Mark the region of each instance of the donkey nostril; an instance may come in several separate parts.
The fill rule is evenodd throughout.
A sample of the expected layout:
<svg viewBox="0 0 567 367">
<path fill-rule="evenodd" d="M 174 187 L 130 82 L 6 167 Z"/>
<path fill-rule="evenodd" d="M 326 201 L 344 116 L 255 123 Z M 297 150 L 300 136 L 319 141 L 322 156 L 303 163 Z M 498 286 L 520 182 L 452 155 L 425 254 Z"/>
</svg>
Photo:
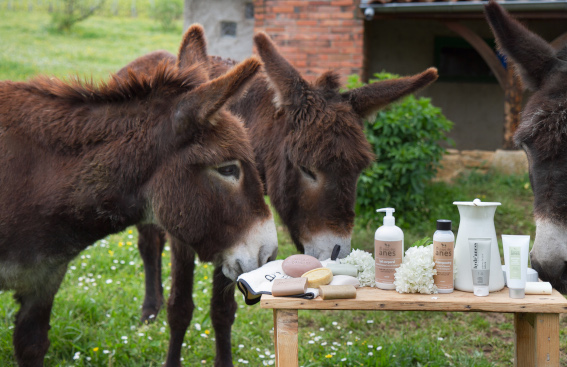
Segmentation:
<svg viewBox="0 0 567 367">
<path fill-rule="evenodd" d="M 278 250 L 277 246 L 273 251 L 269 258 L 268 258 L 267 262 L 273 261 L 276 260 L 278 251 Z"/>
<path fill-rule="evenodd" d="M 244 269 L 242 265 L 241 260 L 237 260 L 236 263 L 235 269 L 238 275 L 240 275 L 244 273 Z"/>
<path fill-rule="evenodd" d="M 276 259 L 278 249 L 276 246 L 275 249 L 270 253 L 269 254 L 270 248 L 270 246 L 263 246 L 261 249 L 259 259 L 260 263 L 259 266 L 261 266 L 267 263 Z"/>
</svg>

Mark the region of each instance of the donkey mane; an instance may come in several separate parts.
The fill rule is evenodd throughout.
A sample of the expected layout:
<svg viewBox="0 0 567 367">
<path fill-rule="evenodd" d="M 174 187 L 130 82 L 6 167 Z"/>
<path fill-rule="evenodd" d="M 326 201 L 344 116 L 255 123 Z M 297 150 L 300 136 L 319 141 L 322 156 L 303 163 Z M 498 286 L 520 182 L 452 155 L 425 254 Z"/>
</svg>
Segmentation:
<svg viewBox="0 0 567 367">
<path fill-rule="evenodd" d="M 11 132 L 19 136 L 32 141 L 47 150 L 63 154 L 73 154 L 103 142 L 122 140 L 131 138 L 135 132 L 141 128 L 142 123 L 134 112 L 141 108 L 147 110 L 146 128 L 150 128 L 149 124 L 157 124 L 161 121 L 160 114 L 169 112 L 161 109 L 163 99 L 170 99 L 196 88 L 208 79 L 200 64 L 181 69 L 174 65 L 163 62 L 150 73 L 139 73 L 129 70 L 124 76 L 112 75 L 108 82 L 82 81 L 77 77 L 70 81 L 40 76 L 28 82 L 0 82 L 0 101 L 4 101 L 4 105 L 0 104 L 0 110 L 6 111 L 6 118 L 0 119 L 0 131 Z M 27 112 L 28 119 L 22 119 L 17 115 L 11 114 L 12 106 L 18 100 L 25 101 L 23 108 Z M 155 101 L 153 108 L 139 100 Z"/>
<path fill-rule="evenodd" d="M 530 141 L 534 144 L 533 152 L 538 154 L 538 156 L 545 160 L 554 158 L 562 151 L 567 143 L 567 111 L 566 107 L 567 101 L 557 103 L 556 101 L 540 100 L 540 102 L 534 110 L 529 112 L 525 111 L 523 118 L 523 122 L 519 127 L 514 138 L 517 145 Z"/>
<path fill-rule="evenodd" d="M 293 118 L 294 132 L 288 136 L 291 149 L 290 154 L 296 161 L 308 167 L 316 167 L 323 170 L 344 169 L 344 168 L 362 170 L 368 166 L 374 158 L 373 154 L 365 137 L 356 126 L 360 122 L 340 117 L 343 112 L 346 116 L 351 107 L 337 93 L 333 93 L 327 89 L 309 91 L 306 104 L 292 114 Z M 333 104 L 335 108 L 327 108 L 328 104 Z"/>
<path fill-rule="evenodd" d="M 65 81 L 58 78 L 44 76 L 40 76 L 27 83 L 26 87 L 29 91 L 43 94 L 47 96 L 56 97 L 70 102 L 97 103 L 124 102 L 136 98 L 142 99 L 147 97 L 151 94 L 162 94 L 174 89 L 177 93 L 190 90 L 207 80 L 203 73 L 203 67 L 198 64 L 182 69 L 163 61 L 149 74 L 139 73 L 128 70 L 127 76 L 119 76 L 112 73 L 109 82 L 96 82 L 92 80 L 82 80 L 78 77 L 74 77 L 69 81 Z"/>
</svg>

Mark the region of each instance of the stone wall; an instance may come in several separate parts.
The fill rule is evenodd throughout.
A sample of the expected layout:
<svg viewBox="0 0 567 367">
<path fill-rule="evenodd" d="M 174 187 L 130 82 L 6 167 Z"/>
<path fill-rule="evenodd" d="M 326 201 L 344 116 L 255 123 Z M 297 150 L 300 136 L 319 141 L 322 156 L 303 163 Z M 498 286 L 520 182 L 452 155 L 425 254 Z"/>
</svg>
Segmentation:
<svg viewBox="0 0 567 367">
<path fill-rule="evenodd" d="M 214 55 L 241 61 L 252 55 L 254 24 L 254 15 L 253 11 L 247 13 L 247 6 L 252 6 L 252 0 L 217 0 L 213 1 L 193 0 L 184 0 L 184 28 L 187 29 L 192 23 L 200 23 L 204 27 L 207 40 L 207 50 L 210 55 Z"/>
<path fill-rule="evenodd" d="M 438 172 L 435 181 L 441 181 L 450 182 L 459 175 L 466 172 L 475 171 L 485 173 L 491 170 L 497 171 L 506 174 L 523 174 L 528 172 L 528 161 L 524 150 L 515 150 L 511 151 L 507 150 L 485 151 L 481 150 L 464 150 L 448 149 L 448 151 L 441 161 L 442 167 Z"/>
</svg>

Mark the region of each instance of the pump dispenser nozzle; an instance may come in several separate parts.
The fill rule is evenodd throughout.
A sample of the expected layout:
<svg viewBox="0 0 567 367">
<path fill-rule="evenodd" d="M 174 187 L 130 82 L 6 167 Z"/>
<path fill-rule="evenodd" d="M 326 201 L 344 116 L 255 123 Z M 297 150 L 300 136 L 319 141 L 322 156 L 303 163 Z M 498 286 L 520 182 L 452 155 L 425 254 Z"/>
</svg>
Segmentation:
<svg viewBox="0 0 567 367">
<path fill-rule="evenodd" d="M 391 214 L 395 212 L 395 209 L 393 208 L 380 208 L 382 209 L 377 209 L 376 212 L 385 212 L 386 214 L 383 220 L 383 224 L 386 226 L 395 226 L 395 217 Z"/>
</svg>

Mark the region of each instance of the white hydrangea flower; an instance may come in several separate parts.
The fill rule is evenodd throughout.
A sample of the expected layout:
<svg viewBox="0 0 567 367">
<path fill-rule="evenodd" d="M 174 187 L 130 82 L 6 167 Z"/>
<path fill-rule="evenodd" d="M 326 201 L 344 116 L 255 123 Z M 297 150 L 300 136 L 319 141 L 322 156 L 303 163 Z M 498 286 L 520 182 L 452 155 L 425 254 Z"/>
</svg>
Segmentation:
<svg viewBox="0 0 567 367">
<path fill-rule="evenodd" d="M 357 268 L 358 272 L 357 278 L 359 282 L 362 287 L 376 287 L 375 278 L 375 261 L 371 253 L 361 250 L 353 249 L 349 255 L 340 261 L 341 264 L 349 264 L 353 265 Z"/>
<path fill-rule="evenodd" d="M 437 287 L 434 283 L 433 276 L 437 274 L 437 270 L 434 268 L 435 264 L 433 260 L 433 244 L 426 246 L 411 247 L 406 252 L 402 263 L 396 271 L 394 283 L 396 287 L 396 291 L 400 293 L 414 293 L 431 294 L 438 293 Z"/>
</svg>

